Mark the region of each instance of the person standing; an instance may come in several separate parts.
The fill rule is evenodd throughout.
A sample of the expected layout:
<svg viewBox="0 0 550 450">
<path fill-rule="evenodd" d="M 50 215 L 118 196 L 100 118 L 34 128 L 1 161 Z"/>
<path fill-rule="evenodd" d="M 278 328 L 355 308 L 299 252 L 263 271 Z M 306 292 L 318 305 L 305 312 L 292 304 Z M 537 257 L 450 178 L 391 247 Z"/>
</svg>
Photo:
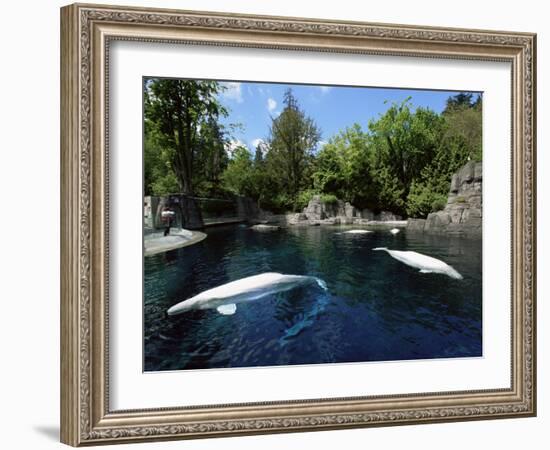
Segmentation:
<svg viewBox="0 0 550 450">
<path fill-rule="evenodd" d="M 175 213 L 170 207 L 166 206 L 162 209 L 161 215 L 161 219 L 165 224 L 164 236 L 168 236 L 169 235 L 172 222 L 175 216 Z"/>
</svg>

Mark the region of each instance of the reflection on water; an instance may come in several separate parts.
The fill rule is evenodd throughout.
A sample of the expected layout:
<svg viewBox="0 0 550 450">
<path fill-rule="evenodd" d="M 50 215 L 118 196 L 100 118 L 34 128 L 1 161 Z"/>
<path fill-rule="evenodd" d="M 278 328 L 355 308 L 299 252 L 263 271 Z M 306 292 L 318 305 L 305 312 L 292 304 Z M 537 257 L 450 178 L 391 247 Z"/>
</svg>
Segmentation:
<svg viewBox="0 0 550 450">
<path fill-rule="evenodd" d="M 482 316 L 481 241 L 440 236 L 400 233 L 392 236 L 386 228 L 367 234 L 341 234 L 342 227 L 299 227 L 269 232 L 257 232 L 241 225 L 209 229 L 207 239 L 193 246 L 146 258 L 144 268 L 144 367 L 145 371 L 345 362 L 378 361 L 482 356 L 481 322 Z M 263 272 L 275 272 L 319 277 L 327 283 L 328 293 L 315 285 L 305 286 L 239 305 L 234 315 L 224 316 L 214 310 L 192 311 L 176 316 L 167 316 L 166 311 L 170 306 L 213 287 Z M 373 252 L 374 247 L 416 251 L 445 261 L 463 275 L 463 281 L 437 274 L 424 274 L 397 261 L 384 252 Z"/>
</svg>

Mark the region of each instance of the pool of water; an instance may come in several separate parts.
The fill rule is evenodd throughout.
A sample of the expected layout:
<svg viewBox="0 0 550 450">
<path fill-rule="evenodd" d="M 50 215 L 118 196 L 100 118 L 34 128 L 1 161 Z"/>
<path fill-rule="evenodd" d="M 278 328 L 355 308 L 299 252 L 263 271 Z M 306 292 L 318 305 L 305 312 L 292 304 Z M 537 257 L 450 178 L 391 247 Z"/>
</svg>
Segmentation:
<svg viewBox="0 0 550 450">
<path fill-rule="evenodd" d="M 386 227 L 367 234 L 345 234 L 343 227 L 300 227 L 270 231 L 256 231 L 242 225 L 207 229 L 207 239 L 192 246 L 145 258 L 144 267 L 144 371 L 153 371 L 305 364 L 381 361 L 482 356 L 482 241 L 408 233 L 404 230 L 393 236 Z M 176 316 L 168 316 L 165 311 L 173 305 L 213 287 L 264 272 L 317 276 L 326 283 L 326 291 L 314 283 L 238 305 L 235 315 L 221 315 L 214 309 L 187 312 Z M 376 247 L 414 251 L 443 260 L 463 275 L 462 281 L 441 274 L 423 273 L 392 258 L 386 252 L 372 251 Z"/>
</svg>

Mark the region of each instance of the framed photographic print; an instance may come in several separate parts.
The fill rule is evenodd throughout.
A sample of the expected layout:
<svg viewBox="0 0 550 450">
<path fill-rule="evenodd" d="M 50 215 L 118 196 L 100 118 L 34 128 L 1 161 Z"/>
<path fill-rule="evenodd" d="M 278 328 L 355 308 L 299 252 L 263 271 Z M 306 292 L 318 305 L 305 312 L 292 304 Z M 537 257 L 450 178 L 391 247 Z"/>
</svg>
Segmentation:
<svg viewBox="0 0 550 450">
<path fill-rule="evenodd" d="M 529 33 L 456 29 L 74 4 L 61 9 L 62 167 L 61 440 L 73 446 L 99 444 L 528 416 L 536 414 L 535 289 L 535 136 L 536 36 Z"/>
</svg>

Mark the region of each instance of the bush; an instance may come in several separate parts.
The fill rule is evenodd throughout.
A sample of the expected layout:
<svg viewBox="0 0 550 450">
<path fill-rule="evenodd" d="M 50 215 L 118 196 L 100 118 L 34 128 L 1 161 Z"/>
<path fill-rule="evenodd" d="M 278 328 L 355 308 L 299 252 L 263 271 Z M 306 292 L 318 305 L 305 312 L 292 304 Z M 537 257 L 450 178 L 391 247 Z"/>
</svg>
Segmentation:
<svg viewBox="0 0 550 450">
<path fill-rule="evenodd" d="M 278 193 L 273 199 L 271 204 L 269 210 L 275 213 L 284 213 L 288 211 L 292 211 L 294 206 L 292 199 L 285 193 Z"/>
<path fill-rule="evenodd" d="M 150 188 L 152 195 L 158 196 L 162 196 L 173 193 L 177 193 L 181 191 L 176 177 L 173 172 L 169 171 L 165 176 L 159 177 L 151 184 Z"/>
<path fill-rule="evenodd" d="M 437 197 L 432 203 L 432 212 L 435 212 L 443 210 L 445 207 L 447 202 L 445 198 L 443 197 Z"/>
<path fill-rule="evenodd" d="M 410 193 L 407 198 L 407 213 L 409 217 L 418 218 L 424 218 L 431 212 L 439 211 L 445 207 L 447 200 L 446 196 L 434 191 L 432 187 L 425 184 L 413 182 Z"/>
<path fill-rule="evenodd" d="M 331 194 L 321 194 L 320 198 L 323 203 L 330 204 L 335 204 L 338 202 L 338 198 L 335 195 Z"/>
</svg>

